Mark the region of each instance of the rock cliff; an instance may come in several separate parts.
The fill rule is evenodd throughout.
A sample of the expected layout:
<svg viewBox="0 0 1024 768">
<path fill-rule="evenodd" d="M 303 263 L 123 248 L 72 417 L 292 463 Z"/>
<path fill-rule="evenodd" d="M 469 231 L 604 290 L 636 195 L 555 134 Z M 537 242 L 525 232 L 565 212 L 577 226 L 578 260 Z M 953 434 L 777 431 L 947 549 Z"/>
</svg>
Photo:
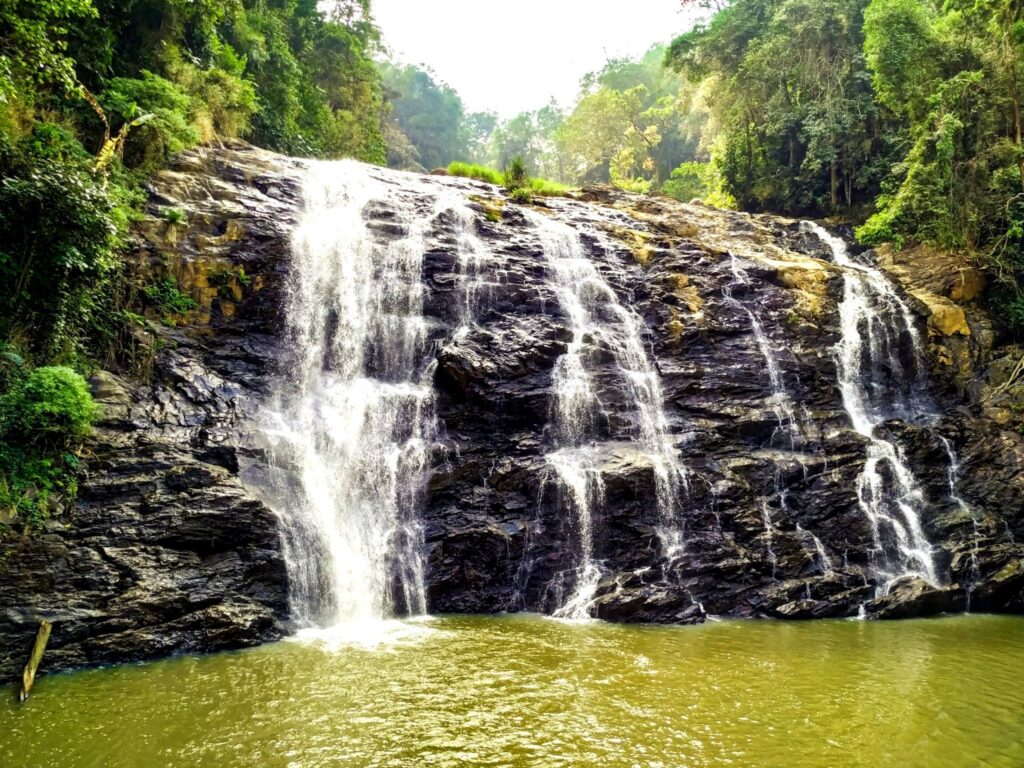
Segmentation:
<svg viewBox="0 0 1024 768">
<path fill-rule="evenodd" d="M 595 346 L 593 375 L 601 404 L 603 501 L 594 514 L 594 555 L 603 570 L 592 611 L 612 621 L 694 622 L 708 616 L 805 618 L 867 614 L 893 618 L 965 609 L 1024 612 L 1024 441 L 992 405 L 993 330 L 977 306 L 977 275 L 951 280 L 936 256 L 881 253 L 880 263 L 904 289 L 927 341 L 928 393 L 936 418 L 893 420 L 883 425 L 916 475 L 925 512 L 921 520 L 942 579 L 938 586 L 908 577 L 876 598 L 873 532 L 857 495 L 868 447 L 844 411 L 835 368 L 843 274 L 822 242 L 797 222 L 594 188 L 571 200 L 538 201 L 535 211 L 581 230 L 585 249 L 616 296 L 642 320 L 644 345 L 660 377 L 669 432 L 687 480 L 677 511 L 684 547 L 669 554 L 659 533 L 654 465 L 630 440 L 636 414 L 611 358 Z M 252 434 L 253 418 L 280 374 L 282 288 L 289 265 L 289 235 L 300 206 L 301 163 L 241 145 L 186 153 L 152 181 L 152 198 L 134 250 L 140 281 L 172 276 L 196 302 L 195 309 L 176 317 L 153 316 L 154 336 L 140 342 L 153 358 L 147 383 L 103 372 L 92 381 L 105 414 L 90 448 L 79 501 L 38 536 L 0 544 L 0 672 L 15 671 L 41 617 L 55 622 L 45 670 L 239 646 L 279 638 L 288 628 L 287 577 L 275 514 L 259 499 L 260 468 L 266 460 Z M 547 463 L 553 367 L 573 336 L 547 281 L 541 241 L 527 214 L 491 186 L 463 180 L 422 180 L 471 200 L 473 234 L 486 245 L 490 259 L 479 269 L 473 327 L 458 335 L 465 297 L 451 212 L 430 210 L 422 280 L 440 429 L 423 505 L 429 606 L 435 612 L 553 611 L 565 598 L 577 534 Z M 401 237 L 386 205 L 364 211 L 375 238 Z M 171 206 L 187 211 L 187 224 L 168 223 L 160 212 Z M 403 185 L 402 173 L 373 171 L 385 185 Z"/>
</svg>

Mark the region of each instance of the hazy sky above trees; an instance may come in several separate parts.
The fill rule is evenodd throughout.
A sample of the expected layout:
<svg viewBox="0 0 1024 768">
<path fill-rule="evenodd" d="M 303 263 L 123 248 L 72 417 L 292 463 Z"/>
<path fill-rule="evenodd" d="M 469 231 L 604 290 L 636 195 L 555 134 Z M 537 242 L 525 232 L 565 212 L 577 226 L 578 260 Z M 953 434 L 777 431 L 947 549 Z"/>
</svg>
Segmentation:
<svg viewBox="0 0 1024 768">
<path fill-rule="evenodd" d="M 386 43 L 399 61 L 426 66 L 460 93 L 469 111 L 494 111 L 506 119 L 524 110 L 537 109 L 552 97 L 569 106 L 576 98 L 580 78 L 587 72 L 599 70 L 609 58 L 640 55 L 655 43 L 666 42 L 692 25 L 691 14 L 681 11 L 679 0 L 645 0 L 624 4 L 618 0 L 518 0 L 514 3 L 494 3 L 481 0 L 435 0 L 429 3 L 406 0 L 374 0 L 373 11 Z"/>
</svg>

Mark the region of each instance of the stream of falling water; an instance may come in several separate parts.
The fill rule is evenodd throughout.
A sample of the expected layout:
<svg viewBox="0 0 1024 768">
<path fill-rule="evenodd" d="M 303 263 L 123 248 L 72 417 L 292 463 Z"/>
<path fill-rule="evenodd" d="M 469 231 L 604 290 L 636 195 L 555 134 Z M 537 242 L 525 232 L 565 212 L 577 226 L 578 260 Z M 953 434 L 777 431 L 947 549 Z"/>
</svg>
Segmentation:
<svg viewBox="0 0 1024 768">
<path fill-rule="evenodd" d="M 554 612 L 559 618 L 586 619 L 602 573 L 594 552 L 593 516 L 603 501 L 602 463 L 609 457 L 597 433 L 602 406 L 589 367 L 595 347 L 610 351 L 636 413 L 635 444 L 652 462 L 665 556 L 671 559 L 682 545 L 682 535 L 675 520 L 686 475 L 676 456 L 664 411 L 660 381 L 642 342 L 642 319 L 619 302 L 615 293 L 587 255 L 578 231 L 541 213 L 524 212 L 538 232 L 549 269 L 549 284 L 569 322 L 573 337 L 565 353 L 556 361 L 553 373 L 554 399 L 550 424 L 554 449 L 545 456 L 575 517 L 579 549 L 572 595 Z"/>
<path fill-rule="evenodd" d="M 285 313 L 290 350 L 277 393 L 277 404 L 262 429 L 270 450 L 272 504 L 282 518 L 293 615 L 299 626 L 313 628 L 344 627 L 353 632 L 397 614 L 420 614 L 426 612 L 422 532 L 416 513 L 435 428 L 430 372 L 424 355 L 425 323 L 422 313 L 422 261 L 425 231 L 431 221 L 371 176 L 369 168 L 355 162 L 311 163 L 304 181 L 304 209 L 294 233 Z M 376 242 L 366 221 L 368 203 L 387 199 L 403 237 Z"/>
<path fill-rule="evenodd" d="M 965 594 L 965 611 L 970 613 L 972 593 L 980 579 L 978 556 L 981 534 L 981 528 L 980 521 L 973 507 L 960 496 L 958 488 L 960 475 L 960 466 L 958 458 L 952 444 L 946 437 L 938 437 L 945 449 L 949 463 L 947 471 L 948 491 L 949 498 L 963 512 L 969 515 L 972 522 L 972 542 L 970 554 L 969 579 L 964 588 Z"/>
<path fill-rule="evenodd" d="M 776 354 L 764 330 L 764 326 L 758 314 L 734 297 L 734 288 L 750 286 L 750 280 L 746 271 L 734 254 L 730 253 L 730 270 L 733 276 L 733 281 L 722 289 L 723 296 L 727 303 L 745 313 L 749 319 L 756 344 L 764 362 L 772 392 L 771 403 L 778 425 L 772 440 L 779 431 L 785 432 L 789 437 L 790 448 L 799 434 L 799 425 L 792 399 L 785 386 Z"/>
<path fill-rule="evenodd" d="M 844 241 L 811 221 L 803 225 L 831 249 L 835 263 L 843 269 L 844 295 L 839 309 L 842 338 L 835 352 L 841 398 L 855 430 L 868 439 L 866 464 L 858 480 L 858 503 L 870 522 L 874 541 L 872 565 L 883 593 L 899 578 L 915 574 L 933 585 L 940 584 L 931 548 L 922 528 L 920 514 L 925 501 L 923 491 L 897 445 L 877 434 L 877 427 L 888 418 L 911 419 L 927 409 L 917 392 L 913 371 L 906 371 L 901 360 L 901 341 L 908 338 L 916 367 L 920 351 L 920 341 L 909 308 L 880 271 L 851 259 Z"/>
<path fill-rule="evenodd" d="M 786 388 L 776 352 L 764 329 L 764 325 L 757 311 L 744 303 L 733 294 L 737 288 L 750 288 L 751 280 L 740 260 L 730 251 L 730 270 L 733 280 L 722 288 L 722 294 L 727 304 L 746 314 L 749 320 L 755 343 L 765 366 L 771 391 L 770 403 L 777 421 L 770 443 L 773 447 L 780 433 L 786 436 L 789 449 L 794 450 L 799 442 L 805 442 L 806 436 L 792 397 Z M 773 580 L 777 578 L 778 557 L 774 549 L 775 528 L 771 518 L 771 510 L 767 502 L 761 501 L 761 517 L 765 532 L 766 552 Z M 816 558 L 823 573 L 828 574 L 833 572 L 831 562 L 820 539 L 797 524 L 796 529 L 802 541 L 810 540 L 812 546 L 807 550 Z M 779 508 L 786 520 L 791 516 L 788 504 L 789 488 L 784 481 L 781 462 L 775 458 L 776 465 L 774 491 Z"/>
<path fill-rule="evenodd" d="M 442 205 L 448 209 L 452 218 L 457 262 L 460 299 L 459 316 L 460 324 L 454 334 L 454 339 L 458 341 L 464 337 L 475 322 L 484 302 L 496 284 L 487 280 L 487 275 L 495 260 L 475 230 L 475 214 L 461 194 L 451 193 L 442 198 Z"/>
</svg>

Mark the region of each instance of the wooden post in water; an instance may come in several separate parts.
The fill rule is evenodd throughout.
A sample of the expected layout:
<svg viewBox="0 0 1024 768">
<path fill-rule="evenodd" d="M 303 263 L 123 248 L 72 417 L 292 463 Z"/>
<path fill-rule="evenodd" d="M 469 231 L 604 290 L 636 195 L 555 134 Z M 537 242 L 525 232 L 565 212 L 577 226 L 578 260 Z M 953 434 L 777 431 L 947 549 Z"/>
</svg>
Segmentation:
<svg viewBox="0 0 1024 768">
<path fill-rule="evenodd" d="M 28 699 L 39 666 L 46 648 L 52 627 L 51 622 L 42 619 L 39 626 L 32 650 L 23 671 L 21 688 L 19 695 L 19 701 L 24 702 Z"/>
</svg>

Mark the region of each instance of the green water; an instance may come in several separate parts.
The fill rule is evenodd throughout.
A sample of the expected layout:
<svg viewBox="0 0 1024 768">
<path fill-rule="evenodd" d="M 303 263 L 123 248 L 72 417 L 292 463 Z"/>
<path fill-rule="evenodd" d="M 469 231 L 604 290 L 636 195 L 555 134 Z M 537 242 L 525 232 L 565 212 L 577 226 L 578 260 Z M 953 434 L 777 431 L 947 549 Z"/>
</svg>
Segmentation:
<svg viewBox="0 0 1024 768">
<path fill-rule="evenodd" d="M 590 766 L 675 768 L 679 766 L 943 766 L 1024 766 L 1024 619 L 980 616 L 906 622 L 714 623 L 699 627 L 659 628 L 566 624 L 534 617 L 435 619 L 421 625 L 403 625 L 397 635 L 374 647 L 336 647 L 291 641 L 249 651 L 52 676 L 41 680 L 27 706 L 0 705 L 0 764 L 6 768 L 36 767 L 259 766 Z"/>
</svg>

